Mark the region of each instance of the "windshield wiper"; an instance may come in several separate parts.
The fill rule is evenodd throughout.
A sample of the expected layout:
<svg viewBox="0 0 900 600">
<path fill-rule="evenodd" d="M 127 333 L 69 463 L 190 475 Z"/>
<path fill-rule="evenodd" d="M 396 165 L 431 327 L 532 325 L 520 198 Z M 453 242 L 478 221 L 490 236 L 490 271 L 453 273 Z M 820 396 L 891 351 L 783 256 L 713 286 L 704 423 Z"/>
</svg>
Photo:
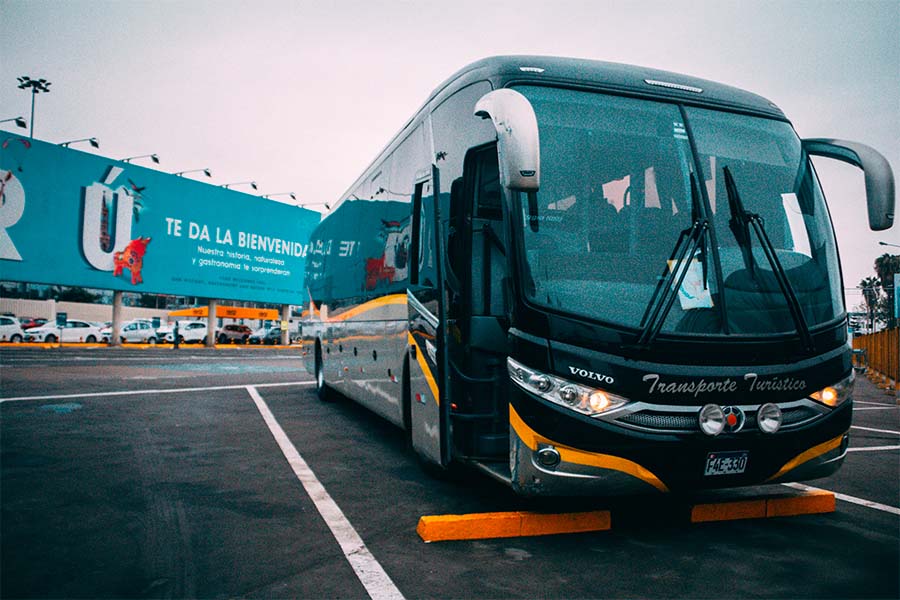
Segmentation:
<svg viewBox="0 0 900 600">
<path fill-rule="evenodd" d="M 771 267 L 777 283 L 786 301 L 797 331 L 807 352 L 812 352 L 814 348 L 813 340 L 798 300 L 788 279 L 774 247 L 765 230 L 762 218 L 758 214 L 747 211 L 743 204 L 730 169 L 725 165 L 723 172 L 731 216 L 729 226 L 740 248 L 746 268 L 759 285 L 762 291 L 765 286 L 756 265 L 752 252 L 750 231 L 755 232 L 765 256 Z"/>
<path fill-rule="evenodd" d="M 690 263 L 698 253 L 703 269 L 703 285 L 706 290 L 708 269 L 705 246 L 709 230 L 709 220 L 702 217 L 703 212 L 700 205 L 700 194 L 696 176 L 692 171 L 690 175 L 692 206 L 692 223 L 689 228 L 682 230 L 651 297 L 640 323 L 642 330 L 637 342 L 637 347 L 645 349 L 651 345 L 661 329 L 673 305 L 690 267 Z"/>
</svg>

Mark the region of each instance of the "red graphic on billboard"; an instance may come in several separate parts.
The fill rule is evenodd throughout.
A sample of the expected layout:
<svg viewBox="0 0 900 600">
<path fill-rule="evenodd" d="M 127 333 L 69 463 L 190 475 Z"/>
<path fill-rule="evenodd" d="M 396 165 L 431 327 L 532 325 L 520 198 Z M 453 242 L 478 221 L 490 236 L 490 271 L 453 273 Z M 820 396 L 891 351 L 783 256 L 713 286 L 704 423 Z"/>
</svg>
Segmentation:
<svg viewBox="0 0 900 600">
<path fill-rule="evenodd" d="M 128 268 L 131 274 L 131 281 L 132 285 L 143 283 L 141 272 L 143 261 L 147 246 L 152 239 L 148 237 L 146 238 L 138 238 L 130 241 L 123 251 L 114 253 L 114 266 L 113 275 L 117 277 L 123 274 L 123 269 Z"/>
</svg>

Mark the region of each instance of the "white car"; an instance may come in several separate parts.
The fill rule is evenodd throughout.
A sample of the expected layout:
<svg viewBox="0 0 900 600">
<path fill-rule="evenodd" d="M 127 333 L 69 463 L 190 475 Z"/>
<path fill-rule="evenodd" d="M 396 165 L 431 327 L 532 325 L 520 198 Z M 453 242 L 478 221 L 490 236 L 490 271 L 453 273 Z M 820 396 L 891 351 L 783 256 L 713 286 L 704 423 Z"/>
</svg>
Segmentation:
<svg viewBox="0 0 900 600">
<path fill-rule="evenodd" d="M 25 339 L 24 332 L 19 322 L 16 318 L 8 316 L 0 316 L 0 342 L 5 342 L 20 343 Z"/>
<path fill-rule="evenodd" d="M 180 322 L 178 326 L 179 343 L 188 343 L 192 342 L 205 343 L 207 339 L 207 323 L 203 321 L 190 321 L 186 322 Z M 175 341 L 173 330 L 165 335 L 165 340 L 170 343 Z"/>
<path fill-rule="evenodd" d="M 33 342 L 39 342 L 54 343 L 59 341 L 60 331 L 62 331 L 62 342 L 80 342 L 93 343 L 98 342 L 101 338 L 100 328 L 85 321 L 69 319 L 61 330 L 55 323 L 48 323 L 39 327 L 28 329 L 25 335 L 26 341 Z"/>
<path fill-rule="evenodd" d="M 145 319 L 136 319 L 122 324 L 119 335 L 122 342 L 155 344 L 160 341 L 160 337 L 156 330 L 152 327 L 152 322 Z M 109 342 L 112 334 L 112 327 L 107 327 L 101 330 L 101 334 L 103 342 Z"/>
</svg>

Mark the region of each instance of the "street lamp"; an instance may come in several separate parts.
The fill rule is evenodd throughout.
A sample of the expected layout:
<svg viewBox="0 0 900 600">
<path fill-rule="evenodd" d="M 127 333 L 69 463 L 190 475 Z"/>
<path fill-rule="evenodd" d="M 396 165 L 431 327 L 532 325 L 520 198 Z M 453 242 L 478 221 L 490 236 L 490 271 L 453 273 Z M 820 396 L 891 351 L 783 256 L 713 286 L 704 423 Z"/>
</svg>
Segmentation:
<svg viewBox="0 0 900 600">
<path fill-rule="evenodd" d="M 204 169 L 199 169 L 187 170 L 174 173 L 175 176 L 182 176 L 188 173 L 203 172 L 207 177 L 211 177 L 211 171 L 207 168 L 202 168 Z"/>
<path fill-rule="evenodd" d="M 22 116 L 18 117 L 0 120 L 0 123 L 11 122 L 9 121 L 14 121 L 17 126 L 21 128 L 27 128 L 27 124 L 25 119 Z"/>
<path fill-rule="evenodd" d="M 228 189 L 232 186 L 239 185 L 251 185 L 252 189 L 257 190 L 257 183 L 254 181 L 243 181 L 241 182 L 235 182 L 226 184 L 222 184 L 221 187 Z"/>
<path fill-rule="evenodd" d="M 45 92 L 49 93 L 50 89 L 49 88 L 52 83 L 43 78 L 35 80 L 32 79 L 28 76 L 23 76 L 16 78 L 19 82 L 18 89 L 26 89 L 31 88 L 32 97 L 31 118 L 31 123 L 30 138 L 33 139 L 34 111 L 36 95 L 41 92 Z"/>
<path fill-rule="evenodd" d="M 292 199 L 296 201 L 296 197 L 294 193 L 292 192 L 284 192 L 280 193 L 274 193 L 262 195 L 262 198 L 270 199 L 271 197 L 276 196 L 282 196 L 287 195 Z"/>
<path fill-rule="evenodd" d="M 879 241 L 879 245 L 886 246 L 896 247 L 900 248 L 900 245 L 891 243 L 888 243 L 883 241 Z"/>
<path fill-rule="evenodd" d="M 298 203 L 297 206 L 303 208 L 305 208 L 309 206 L 324 206 L 326 210 L 330 210 L 330 206 L 328 203 L 322 202 L 315 202 L 311 203 Z"/>
<path fill-rule="evenodd" d="M 158 156 L 155 154 L 146 154 L 148 155 L 143 155 L 130 157 L 121 159 L 124 162 L 128 163 L 135 159 L 146 158 L 150 158 L 154 163 L 159 164 L 160 161 Z"/>
<path fill-rule="evenodd" d="M 69 147 L 70 144 L 81 142 L 89 142 L 92 147 L 99 149 L 100 146 L 98 138 L 94 137 L 86 138 L 64 142 L 59 144 L 60 146 L 65 147 Z"/>
</svg>

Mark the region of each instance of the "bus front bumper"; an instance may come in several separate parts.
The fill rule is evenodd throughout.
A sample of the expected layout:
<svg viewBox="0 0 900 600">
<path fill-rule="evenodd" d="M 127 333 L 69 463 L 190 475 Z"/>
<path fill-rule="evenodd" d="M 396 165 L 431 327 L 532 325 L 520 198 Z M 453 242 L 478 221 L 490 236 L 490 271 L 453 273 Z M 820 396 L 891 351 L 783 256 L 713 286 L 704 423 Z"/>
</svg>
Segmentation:
<svg viewBox="0 0 900 600">
<path fill-rule="evenodd" d="M 849 434 L 847 430 L 829 439 L 815 443 L 786 462 L 777 472 L 764 478 L 737 478 L 733 476 L 717 479 L 706 478 L 701 484 L 694 475 L 683 478 L 676 472 L 656 472 L 633 460 L 610 453 L 584 450 L 558 443 L 535 432 L 510 405 L 510 466 L 512 487 L 518 494 L 526 496 L 609 496 L 663 493 L 696 489 L 771 484 L 793 481 L 804 481 L 828 476 L 835 472 L 842 463 L 849 445 Z M 674 447 L 660 448 L 659 452 L 677 452 Z"/>
</svg>

